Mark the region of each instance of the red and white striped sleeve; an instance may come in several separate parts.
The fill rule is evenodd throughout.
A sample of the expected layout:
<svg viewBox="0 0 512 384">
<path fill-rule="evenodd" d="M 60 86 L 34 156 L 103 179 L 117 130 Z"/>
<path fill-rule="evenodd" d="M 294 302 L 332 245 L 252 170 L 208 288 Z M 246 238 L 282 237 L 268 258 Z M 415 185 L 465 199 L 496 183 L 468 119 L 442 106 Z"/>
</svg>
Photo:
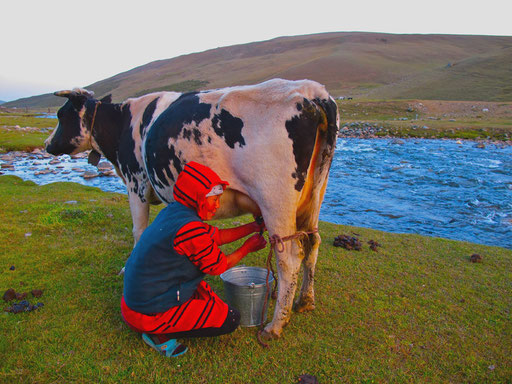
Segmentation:
<svg viewBox="0 0 512 384">
<path fill-rule="evenodd" d="M 177 233 L 174 240 L 174 248 L 179 254 L 186 255 L 191 261 L 195 265 L 204 273 L 212 275 L 219 275 L 225 271 L 227 267 L 227 262 L 225 254 L 218 248 L 219 236 L 219 230 L 215 227 L 198 221 L 189 223 L 182 227 Z"/>
</svg>

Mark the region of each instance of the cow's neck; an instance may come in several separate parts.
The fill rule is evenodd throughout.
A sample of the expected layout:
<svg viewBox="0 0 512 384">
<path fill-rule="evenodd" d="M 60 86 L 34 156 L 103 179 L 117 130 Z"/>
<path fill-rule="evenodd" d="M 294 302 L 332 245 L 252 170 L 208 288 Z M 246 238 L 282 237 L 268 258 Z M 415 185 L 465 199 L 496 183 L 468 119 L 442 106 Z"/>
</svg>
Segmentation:
<svg viewBox="0 0 512 384">
<path fill-rule="evenodd" d="M 123 130 L 124 120 L 124 109 L 121 104 L 102 103 L 98 101 L 87 106 L 87 114 L 89 118 L 89 129 L 91 129 L 91 144 L 94 150 L 98 151 L 114 164 L 117 164 L 117 156 L 121 134 Z"/>
</svg>

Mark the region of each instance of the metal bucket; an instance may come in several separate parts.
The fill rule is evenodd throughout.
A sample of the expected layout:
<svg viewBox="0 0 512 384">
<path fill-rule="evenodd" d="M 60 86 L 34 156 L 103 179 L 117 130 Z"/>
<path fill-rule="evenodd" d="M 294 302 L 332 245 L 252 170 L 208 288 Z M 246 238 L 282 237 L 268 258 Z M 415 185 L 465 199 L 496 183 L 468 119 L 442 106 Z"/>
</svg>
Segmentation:
<svg viewBox="0 0 512 384">
<path fill-rule="evenodd" d="M 266 321 L 268 304 L 270 300 L 271 289 L 267 292 L 266 283 L 267 270 L 259 267 L 237 266 L 230 269 L 220 275 L 224 285 L 225 301 L 231 306 L 237 309 L 241 314 L 241 318 L 240 325 L 246 327 L 259 326 L 262 321 L 262 312 L 264 309 L 263 319 Z M 269 273 L 269 287 L 271 288 L 274 280 L 272 273 Z M 265 295 L 267 295 L 267 305 L 263 308 L 265 301 Z"/>
</svg>

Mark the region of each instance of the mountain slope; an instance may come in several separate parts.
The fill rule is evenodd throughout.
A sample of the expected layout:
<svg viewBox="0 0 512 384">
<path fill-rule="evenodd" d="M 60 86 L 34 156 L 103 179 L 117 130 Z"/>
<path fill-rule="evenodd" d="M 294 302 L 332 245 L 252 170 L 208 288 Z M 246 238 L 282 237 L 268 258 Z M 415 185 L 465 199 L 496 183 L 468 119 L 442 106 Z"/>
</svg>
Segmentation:
<svg viewBox="0 0 512 384">
<path fill-rule="evenodd" d="M 165 60 L 156 61 L 87 86 L 99 96 L 111 93 L 116 101 L 158 90 L 169 90 L 186 91 L 255 83 L 276 77 L 291 79 L 309 78 L 323 83 L 334 96 L 345 95 L 366 97 L 399 98 L 512 101 L 512 69 L 510 65 L 512 52 L 512 37 L 440 35 L 403 35 L 355 32 L 338 32 L 303 36 L 283 37 L 267 41 L 224 47 Z M 63 101 L 51 96 L 46 95 L 8 103 L 17 106 L 41 106 L 60 105 Z"/>
</svg>

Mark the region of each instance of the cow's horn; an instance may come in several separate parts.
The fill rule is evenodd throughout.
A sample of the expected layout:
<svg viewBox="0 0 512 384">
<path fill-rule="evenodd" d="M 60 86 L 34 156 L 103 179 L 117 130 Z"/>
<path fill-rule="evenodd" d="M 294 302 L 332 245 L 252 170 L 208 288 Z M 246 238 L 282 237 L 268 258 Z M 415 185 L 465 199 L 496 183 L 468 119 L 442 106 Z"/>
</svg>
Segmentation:
<svg viewBox="0 0 512 384">
<path fill-rule="evenodd" d="M 60 91 L 54 92 L 55 97 L 56 96 L 62 97 L 66 97 L 68 98 L 73 96 L 77 96 L 79 94 L 75 91 L 69 90 L 62 90 L 64 91 Z"/>
</svg>

